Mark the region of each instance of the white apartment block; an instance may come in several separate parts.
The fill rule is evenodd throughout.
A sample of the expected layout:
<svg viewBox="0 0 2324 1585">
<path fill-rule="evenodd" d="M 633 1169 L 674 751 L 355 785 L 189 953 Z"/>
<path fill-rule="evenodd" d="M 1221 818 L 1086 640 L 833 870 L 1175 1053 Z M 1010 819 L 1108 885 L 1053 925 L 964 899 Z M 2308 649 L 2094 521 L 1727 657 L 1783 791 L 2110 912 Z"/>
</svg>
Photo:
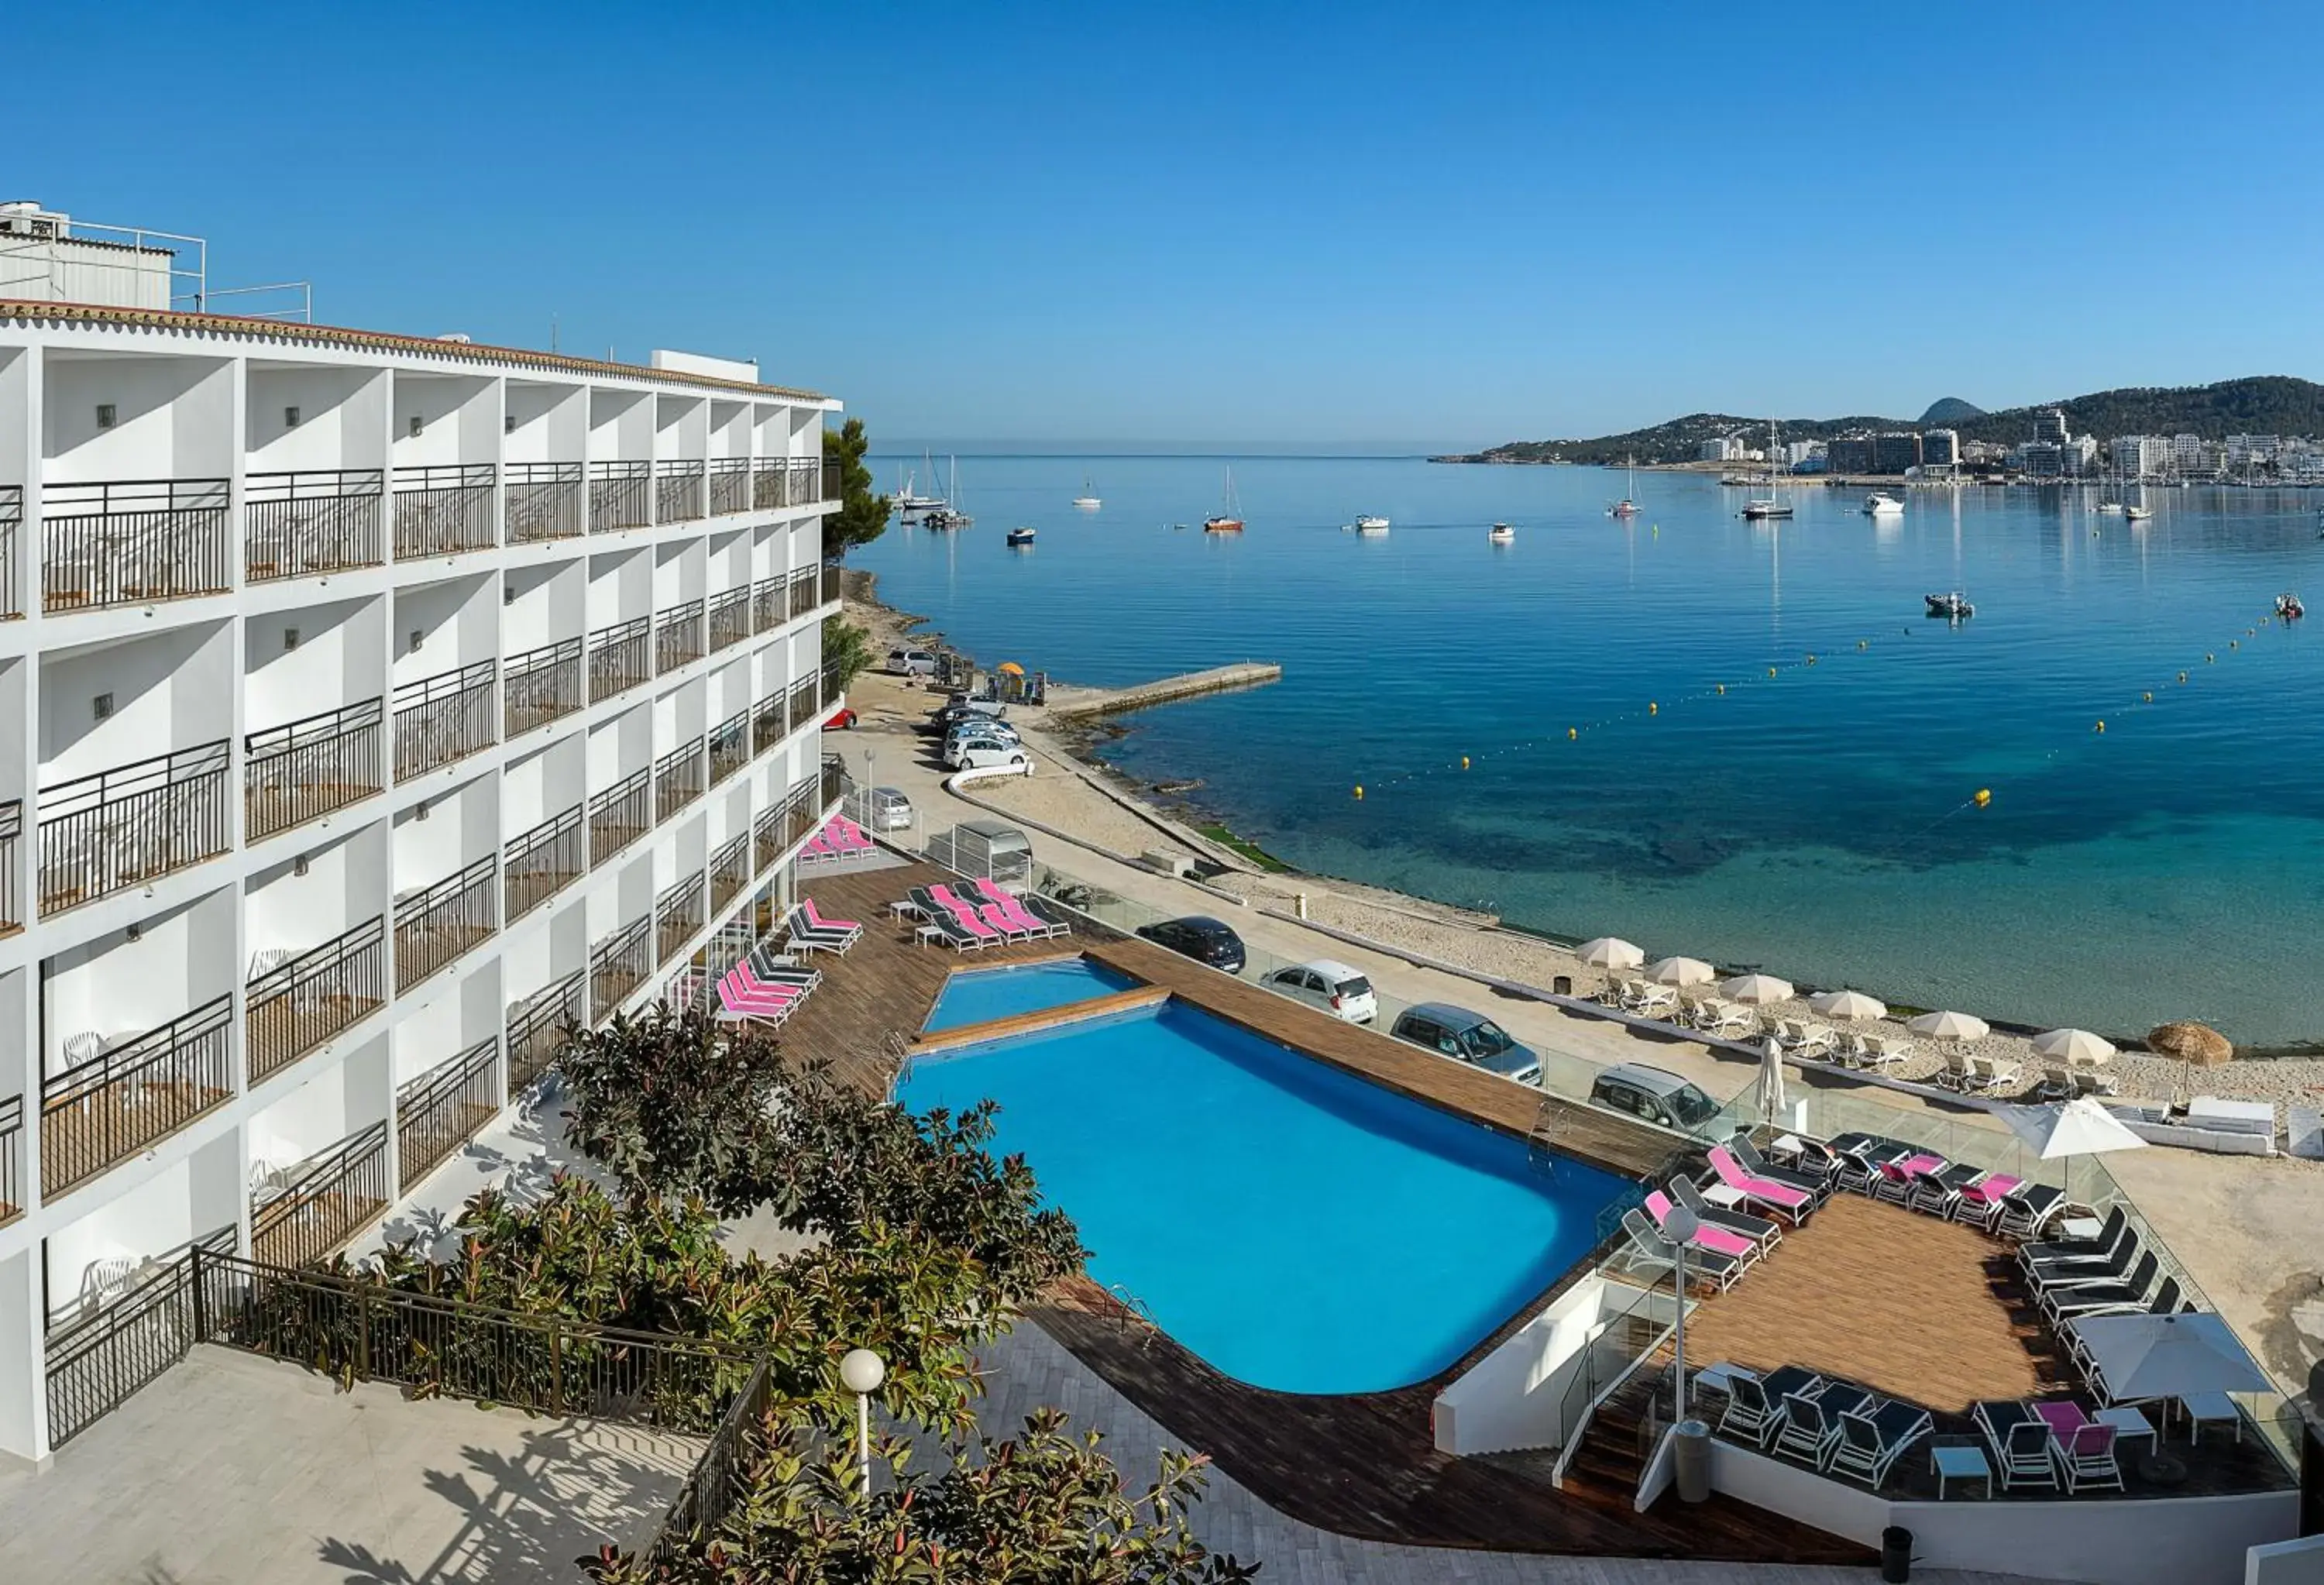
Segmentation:
<svg viewBox="0 0 2324 1585">
<path fill-rule="evenodd" d="M 2111 467 L 2124 479 L 2134 481 L 2166 477 L 2172 471 L 2172 447 L 2169 438 L 2152 436 L 2126 436 L 2116 438 L 2111 443 Z"/>
<path fill-rule="evenodd" d="M 758 382 L 754 366 L 670 355 L 646 368 L 438 340 L 153 309 L 0 299 L 0 1451 L 38 1461 L 101 1408 L 73 1326 L 196 1239 L 284 1263 L 322 1255 L 372 1221 L 540 1076 L 557 1024 L 638 1005 L 685 973 L 724 922 L 788 891 L 795 852 L 837 805 L 840 780 L 820 753 L 819 725 L 841 702 L 823 671 L 822 626 L 835 612 L 836 577 L 822 565 L 825 397 Z"/>
</svg>

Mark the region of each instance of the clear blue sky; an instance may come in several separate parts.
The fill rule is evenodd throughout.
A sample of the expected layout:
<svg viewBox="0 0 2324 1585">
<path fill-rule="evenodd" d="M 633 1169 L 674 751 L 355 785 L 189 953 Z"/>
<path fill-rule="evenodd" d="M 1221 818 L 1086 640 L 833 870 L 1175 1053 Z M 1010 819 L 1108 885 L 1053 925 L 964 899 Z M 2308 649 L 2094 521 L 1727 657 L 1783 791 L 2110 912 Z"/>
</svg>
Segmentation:
<svg viewBox="0 0 2324 1585">
<path fill-rule="evenodd" d="M 2117 384 L 2195 382 L 2253 373 L 2324 373 L 2315 76 L 2324 18 L 2314 7 L 2169 4 L 1729 7 L 1644 0 L 1568 5 L 313 5 L 274 11 L 25 5 L 11 19 L 9 189 L 76 213 L 208 235 L 215 283 L 310 277 L 323 320 L 538 346 L 638 357 L 654 345 L 759 357 L 768 377 L 833 391 L 887 438 L 1464 444 L 1612 430 L 1693 410 L 1913 415 L 1940 394 L 1999 406 Z"/>
</svg>

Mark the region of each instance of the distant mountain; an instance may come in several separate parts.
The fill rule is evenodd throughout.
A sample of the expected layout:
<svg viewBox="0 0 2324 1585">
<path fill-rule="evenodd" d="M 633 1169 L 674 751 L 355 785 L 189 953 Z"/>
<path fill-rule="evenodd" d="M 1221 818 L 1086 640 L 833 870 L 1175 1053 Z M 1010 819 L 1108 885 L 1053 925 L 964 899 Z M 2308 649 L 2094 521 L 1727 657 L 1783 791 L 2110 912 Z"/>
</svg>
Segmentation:
<svg viewBox="0 0 2324 1585">
<path fill-rule="evenodd" d="M 2191 433 L 2211 440 L 2236 433 L 2324 436 L 2324 384 L 2290 376 L 2257 376 L 2198 387 L 2118 389 L 1986 413 L 1953 398 L 1938 402 L 1918 421 L 1871 416 L 1776 419 L 1783 440 L 1814 440 L 1858 432 L 1916 429 L 1941 422 L 1967 439 L 2014 444 L 2032 438 L 2035 409 L 2063 408 L 2070 430 L 2108 439 L 2119 435 Z M 1768 418 L 1697 412 L 1643 429 L 1594 438 L 1511 442 L 1477 453 L 1441 457 L 1442 462 L 1620 464 L 1632 456 L 1639 465 L 1695 461 L 1704 441 L 1730 435 L 1764 447 L 1768 434 Z"/>
</svg>

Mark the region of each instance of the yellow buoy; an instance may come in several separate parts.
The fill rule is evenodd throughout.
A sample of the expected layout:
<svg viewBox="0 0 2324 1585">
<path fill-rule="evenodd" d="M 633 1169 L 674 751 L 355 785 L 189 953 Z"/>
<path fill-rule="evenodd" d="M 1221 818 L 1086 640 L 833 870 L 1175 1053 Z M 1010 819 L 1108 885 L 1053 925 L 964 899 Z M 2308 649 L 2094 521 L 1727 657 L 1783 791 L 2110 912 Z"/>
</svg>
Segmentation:
<svg viewBox="0 0 2324 1585">
<path fill-rule="evenodd" d="M 1777 671 L 1775 668 L 1770 667 L 1767 671 L 1767 675 L 1771 679 L 1777 676 Z"/>
<path fill-rule="evenodd" d="M 1569 726 L 1568 734 L 1569 741 L 1572 741 L 1578 739 L 1578 729 Z"/>
<path fill-rule="evenodd" d="M 1650 702 L 1649 706 L 1649 712 L 1650 715 L 1658 714 L 1658 703 L 1654 702 Z"/>
<path fill-rule="evenodd" d="M 1360 802 L 1364 797 L 1364 788 L 1359 783 L 1353 788 L 1353 797 Z"/>
<path fill-rule="evenodd" d="M 1817 656 L 1812 653 L 1809 653 L 1806 657 L 1806 664 L 1812 666 L 1817 664 Z"/>
<path fill-rule="evenodd" d="M 2230 650 L 2239 649 L 2239 640 L 2230 640 Z"/>
<path fill-rule="evenodd" d="M 2207 653 L 2206 659 L 2206 663 L 2215 663 L 2216 659 L 2216 655 L 2211 653 Z"/>
<path fill-rule="evenodd" d="M 1723 696 L 1726 691 L 1725 687 L 1723 684 L 1720 684 L 1716 686 L 1716 691 L 1718 695 Z"/>
<path fill-rule="evenodd" d="M 1982 807 L 1988 806 L 1992 799 L 1992 794 L 1989 788 L 1980 788 L 1975 793 L 1973 801 L 1978 806 Z"/>
<path fill-rule="evenodd" d="M 2152 691 L 2147 691 L 2143 694 L 2143 702 L 2149 704 L 2153 704 L 2153 696 Z"/>
<path fill-rule="evenodd" d="M 1471 760 L 1469 756 L 1463 755 L 1461 760 L 1462 769 L 1465 770 L 1471 768 Z"/>
<path fill-rule="evenodd" d="M 2182 685 L 2187 683 L 2189 679 L 2189 674 L 2182 670 L 2178 675 L 2177 680 Z"/>
<path fill-rule="evenodd" d="M 1868 650 L 1868 640 L 1865 640 L 1859 639 L 1858 646 L 1859 651 Z"/>
<path fill-rule="evenodd" d="M 2098 720 L 2095 724 L 2094 731 L 2098 733 L 2103 733 L 2106 730 L 2106 723 L 2102 720 Z"/>
</svg>

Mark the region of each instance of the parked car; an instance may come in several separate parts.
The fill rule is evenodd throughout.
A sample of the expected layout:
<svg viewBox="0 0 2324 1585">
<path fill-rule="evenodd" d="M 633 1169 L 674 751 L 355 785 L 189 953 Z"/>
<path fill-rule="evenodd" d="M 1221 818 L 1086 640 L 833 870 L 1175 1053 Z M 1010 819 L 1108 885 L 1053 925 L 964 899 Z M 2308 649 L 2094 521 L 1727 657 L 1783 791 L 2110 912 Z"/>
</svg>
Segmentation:
<svg viewBox="0 0 2324 1585">
<path fill-rule="evenodd" d="M 866 793 L 862 801 L 863 811 L 861 824 L 869 830 L 885 832 L 910 829 L 916 823 L 916 812 L 906 793 L 893 787 L 874 787 Z"/>
<path fill-rule="evenodd" d="M 1009 744 L 1021 744 L 1021 737 L 1016 729 L 1006 722 L 972 718 L 956 723 L 945 734 L 943 752 L 948 754 L 955 742 L 971 736 L 992 737 Z"/>
<path fill-rule="evenodd" d="M 854 728 L 858 723 L 858 714 L 851 707 L 843 706 L 824 723 L 824 730 L 846 730 Z"/>
<path fill-rule="evenodd" d="M 1235 931 L 1222 921 L 1209 916 L 1193 916 L 1145 925 L 1137 928 L 1136 935 L 1176 953 L 1230 973 L 1240 973 L 1248 960 L 1244 944 Z"/>
<path fill-rule="evenodd" d="M 1697 1086 L 1668 1072 L 1644 1064 L 1622 1064 L 1602 1070 L 1593 1082 L 1591 1095 L 1592 1103 L 1667 1128 L 1692 1132 L 1718 1114 L 1719 1105 Z"/>
<path fill-rule="evenodd" d="M 939 669 L 937 659 L 934 652 L 923 650 L 899 647 L 889 650 L 887 658 L 887 668 L 892 675 L 934 677 Z"/>
<path fill-rule="evenodd" d="M 1276 971 L 1264 981 L 1268 987 L 1353 1023 L 1370 1024 L 1377 1017 L 1377 999 L 1368 977 L 1350 965 L 1333 960 L 1317 960 Z"/>
<path fill-rule="evenodd" d="M 1028 754 L 1020 743 L 989 733 L 970 733 L 947 741 L 942 761 L 947 769 L 954 771 L 1001 766 L 1025 767 L 1028 762 Z"/>
<path fill-rule="evenodd" d="M 1001 721 L 1006 719 L 1006 705 L 994 701 L 956 699 L 931 712 L 930 728 L 942 734 L 965 721 Z"/>
<path fill-rule="evenodd" d="M 1395 1037 L 1526 1083 L 1539 1084 L 1540 1065 L 1538 1057 L 1484 1015 L 1449 1003 L 1417 1003 L 1398 1016 L 1390 1032 Z"/>
</svg>

